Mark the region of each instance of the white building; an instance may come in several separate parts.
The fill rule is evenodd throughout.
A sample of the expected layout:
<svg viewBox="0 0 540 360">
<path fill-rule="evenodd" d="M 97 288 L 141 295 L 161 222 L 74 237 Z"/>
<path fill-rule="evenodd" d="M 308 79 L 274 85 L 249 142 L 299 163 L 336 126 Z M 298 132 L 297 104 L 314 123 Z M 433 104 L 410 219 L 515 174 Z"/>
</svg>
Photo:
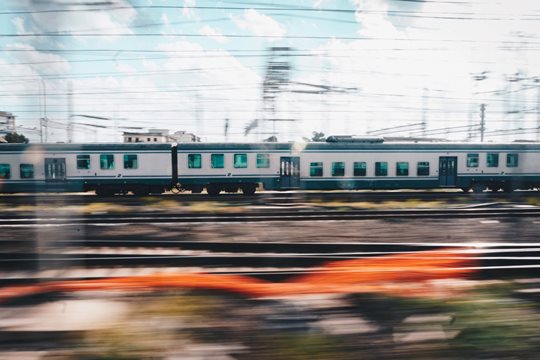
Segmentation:
<svg viewBox="0 0 540 360">
<path fill-rule="evenodd" d="M 8 134 L 16 132 L 15 120 L 15 116 L 11 113 L 10 112 L 0 111 L 0 136 L 2 137 Z"/>
<path fill-rule="evenodd" d="M 182 131 L 177 131 L 173 134 L 169 134 L 169 130 L 165 129 L 151 129 L 147 132 L 124 132 L 123 135 L 124 143 L 136 143 L 140 142 L 155 143 L 166 143 L 189 142 L 200 142 L 200 138 L 193 134 Z"/>
</svg>

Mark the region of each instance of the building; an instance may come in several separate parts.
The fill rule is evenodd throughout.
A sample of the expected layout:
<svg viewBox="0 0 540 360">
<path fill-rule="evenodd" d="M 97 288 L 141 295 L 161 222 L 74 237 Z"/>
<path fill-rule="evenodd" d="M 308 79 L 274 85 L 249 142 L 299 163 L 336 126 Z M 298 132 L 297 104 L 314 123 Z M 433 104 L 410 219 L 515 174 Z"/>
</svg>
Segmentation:
<svg viewBox="0 0 540 360">
<path fill-rule="evenodd" d="M 200 138 L 192 133 L 188 133 L 184 131 L 177 131 L 173 134 L 169 134 L 169 130 L 165 129 L 151 129 L 147 132 L 124 132 L 123 135 L 124 143 L 138 143 L 142 142 L 153 143 L 166 143 L 189 142 L 200 142 Z"/>
<path fill-rule="evenodd" d="M 2 137 L 8 134 L 16 132 L 15 117 L 12 113 L 3 111 L 0 111 L 0 137 Z"/>
<path fill-rule="evenodd" d="M 201 142 L 201 138 L 197 136 L 192 133 L 188 133 L 185 131 L 177 131 L 170 135 L 170 137 L 174 139 L 174 142 L 182 143 L 183 142 Z"/>
</svg>

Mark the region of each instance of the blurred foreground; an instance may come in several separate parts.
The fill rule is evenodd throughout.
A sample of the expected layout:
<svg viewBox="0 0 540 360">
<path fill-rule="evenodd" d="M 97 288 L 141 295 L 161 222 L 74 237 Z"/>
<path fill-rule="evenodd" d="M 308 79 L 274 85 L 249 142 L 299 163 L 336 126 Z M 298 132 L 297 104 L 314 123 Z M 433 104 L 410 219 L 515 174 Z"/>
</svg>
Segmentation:
<svg viewBox="0 0 540 360">
<path fill-rule="evenodd" d="M 254 276 L 222 275 L 198 273 L 154 274 L 145 276 L 77 281 L 55 281 L 23 286 L 13 286 L 0 289 L 1 358 L 76 359 L 328 359 L 375 359 L 397 357 L 424 359 L 496 358 L 500 359 L 535 358 L 540 348 L 540 320 L 538 294 L 534 289 L 540 280 L 518 281 L 474 281 L 474 257 L 468 252 L 445 249 L 354 260 L 334 261 L 307 273 L 281 282 L 263 281 Z"/>
</svg>

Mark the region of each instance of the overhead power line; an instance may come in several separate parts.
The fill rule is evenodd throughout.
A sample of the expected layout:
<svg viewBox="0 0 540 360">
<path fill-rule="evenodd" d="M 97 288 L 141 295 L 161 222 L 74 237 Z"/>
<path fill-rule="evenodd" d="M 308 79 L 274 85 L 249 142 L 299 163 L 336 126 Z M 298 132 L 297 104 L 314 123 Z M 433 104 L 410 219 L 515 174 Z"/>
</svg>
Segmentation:
<svg viewBox="0 0 540 360">
<path fill-rule="evenodd" d="M 294 6 L 279 4 L 268 6 L 255 6 L 252 2 L 246 6 L 207 6 L 197 5 L 193 6 L 179 5 L 142 5 L 120 6 L 94 7 L 89 6 L 78 8 L 65 8 L 9 11 L 0 12 L 0 15 L 16 15 L 33 14 L 56 13 L 90 12 L 103 11 L 128 10 L 161 10 L 174 9 L 234 11 L 242 11 L 250 9 L 261 11 L 278 11 L 301 12 L 324 13 L 356 14 L 359 9 L 349 8 L 330 8 L 308 7 Z M 516 18 L 512 17 L 488 16 L 478 17 L 475 13 L 469 12 L 455 12 L 427 13 L 431 15 L 418 15 L 423 13 L 414 11 L 398 10 L 387 10 L 387 11 L 363 9 L 361 13 L 374 14 L 385 14 L 391 16 L 416 17 L 426 18 L 456 20 L 516 20 Z M 463 5 L 465 3 L 456 1 L 422 0 L 396 0 L 403 2 L 416 2 L 421 3 L 432 2 Z M 517 18 L 517 20 L 530 20 L 536 19 L 532 16 Z"/>
</svg>

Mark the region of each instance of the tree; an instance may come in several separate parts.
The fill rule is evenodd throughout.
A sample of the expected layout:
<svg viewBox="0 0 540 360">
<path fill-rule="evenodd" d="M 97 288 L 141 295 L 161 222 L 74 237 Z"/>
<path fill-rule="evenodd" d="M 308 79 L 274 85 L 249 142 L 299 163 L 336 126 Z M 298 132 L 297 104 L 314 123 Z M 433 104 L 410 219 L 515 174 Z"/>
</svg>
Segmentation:
<svg viewBox="0 0 540 360">
<path fill-rule="evenodd" d="M 277 142 L 278 140 L 276 136 L 271 136 L 268 138 L 263 140 L 263 142 Z"/>
<path fill-rule="evenodd" d="M 10 133 L 9 133 L 3 137 L 9 143 L 29 143 L 29 139 L 23 135 L 22 134 L 18 134 L 16 132 Z"/>
<path fill-rule="evenodd" d="M 311 139 L 311 141 L 316 142 L 324 142 L 326 139 L 325 134 L 322 132 L 313 131 L 313 135 Z"/>
</svg>

